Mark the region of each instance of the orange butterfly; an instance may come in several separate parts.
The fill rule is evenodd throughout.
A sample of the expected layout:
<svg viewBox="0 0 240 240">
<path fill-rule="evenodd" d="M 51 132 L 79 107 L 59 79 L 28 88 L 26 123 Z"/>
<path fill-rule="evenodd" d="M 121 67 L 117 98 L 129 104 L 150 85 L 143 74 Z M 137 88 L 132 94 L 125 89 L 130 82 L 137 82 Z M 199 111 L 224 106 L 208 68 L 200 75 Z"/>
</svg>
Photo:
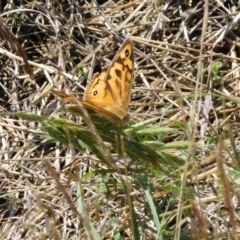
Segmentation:
<svg viewBox="0 0 240 240">
<path fill-rule="evenodd" d="M 122 45 L 109 66 L 105 67 L 101 72 L 94 75 L 91 81 L 87 86 L 84 96 L 84 100 L 77 100 L 74 96 L 66 94 L 62 92 L 51 90 L 51 92 L 69 102 L 78 104 L 81 103 L 85 107 L 93 110 L 111 122 L 119 126 L 123 126 L 128 122 L 129 116 L 127 112 L 130 100 L 133 80 L 134 65 L 133 46 L 131 40 L 127 39 Z"/>
</svg>

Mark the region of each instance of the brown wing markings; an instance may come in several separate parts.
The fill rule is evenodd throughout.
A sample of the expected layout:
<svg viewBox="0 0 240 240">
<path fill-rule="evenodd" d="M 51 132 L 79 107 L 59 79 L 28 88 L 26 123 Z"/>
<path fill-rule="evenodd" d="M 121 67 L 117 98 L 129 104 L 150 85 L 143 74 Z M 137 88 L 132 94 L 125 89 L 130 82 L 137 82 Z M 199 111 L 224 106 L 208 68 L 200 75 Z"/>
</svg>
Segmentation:
<svg viewBox="0 0 240 240">
<path fill-rule="evenodd" d="M 122 106 L 125 108 L 123 109 L 127 109 L 130 101 L 131 93 L 133 78 L 133 60 L 134 62 L 133 53 L 133 48 L 131 40 L 127 40 L 125 47 L 125 49 L 123 52 L 122 58 L 123 62 L 124 82 L 123 91 L 122 91 L 124 95 L 122 98 Z"/>
<path fill-rule="evenodd" d="M 133 79 L 133 48 L 131 40 L 127 39 L 117 53 L 114 58 L 110 66 L 105 68 L 99 73 L 94 75 L 91 81 L 88 85 L 85 92 L 84 96 L 85 100 L 82 101 L 78 100 L 72 96 L 62 93 L 62 94 L 55 92 L 55 94 L 61 97 L 70 102 L 78 103 L 82 103 L 86 107 L 92 109 L 96 111 L 101 115 L 118 125 L 123 125 L 125 120 L 128 116 L 127 111 L 131 94 L 131 91 Z"/>
<path fill-rule="evenodd" d="M 119 55 L 116 55 L 115 60 L 114 62 L 113 60 L 113 68 L 115 68 L 115 72 L 121 72 L 121 78 L 119 74 L 115 74 L 119 77 L 115 80 L 118 81 L 117 87 L 118 86 L 119 86 L 120 92 L 120 100 L 121 104 L 120 104 L 123 108 L 127 109 L 128 105 L 129 97 L 131 95 L 132 77 L 131 71 L 133 71 L 133 62 L 132 64 L 133 58 L 133 50 L 131 42 L 125 44 L 122 48 Z M 108 75 L 109 79 L 111 78 L 111 74 L 110 74 Z M 110 68 L 110 73 L 111 73 L 111 69 Z"/>
<path fill-rule="evenodd" d="M 112 96 L 112 101 L 116 106 L 124 108 L 127 111 L 131 94 L 132 83 L 133 77 L 133 48 L 131 40 L 127 39 L 117 53 L 114 58 L 111 64 L 103 69 L 101 73 L 97 74 L 93 80 L 89 83 L 88 90 L 92 90 L 96 83 L 101 86 L 102 91 L 97 90 L 99 95 L 97 99 L 102 98 L 108 98 L 111 103 L 110 99 Z M 84 99 L 88 100 L 97 106 L 97 103 L 92 96 L 91 100 L 87 97 Z M 102 107 L 107 108 L 107 105 Z M 121 71 L 121 76 L 119 75 Z"/>
<path fill-rule="evenodd" d="M 116 68 L 115 71 L 115 73 L 119 80 L 120 79 L 122 78 L 122 71 Z"/>
<path fill-rule="evenodd" d="M 108 86 L 108 88 L 107 88 L 109 91 L 110 92 L 115 104 L 117 104 L 119 108 L 123 107 L 122 104 L 122 86 L 121 82 L 122 74 L 122 65 L 123 63 L 121 58 L 119 62 L 120 55 L 117 59 L 116 57 L 114 62 L 113 60 L 113 65 L 112 63 L 110 68 L 109 66 L 109 70 L 107 75 L 105 81 Z"/>
<path fill-rule="evenodd" d="M 90 83 L 88 85 L 85 91 L 84 98 L 85 101 L 90 101 L 88 102 L 94 103 L 96 98 L 98 97 L 102 98 L 105 96 L 106 82 L 102 80 L 106 75 L 106 69 L 103 69 L 102 72 L 94 74 L 92 79 Z M 103 87 L 103 89 L 105 90 L 102 90 L 102 86 Z M 104 88 L 103 85 L 104 85 L 105 85 Z"/>
</svg>

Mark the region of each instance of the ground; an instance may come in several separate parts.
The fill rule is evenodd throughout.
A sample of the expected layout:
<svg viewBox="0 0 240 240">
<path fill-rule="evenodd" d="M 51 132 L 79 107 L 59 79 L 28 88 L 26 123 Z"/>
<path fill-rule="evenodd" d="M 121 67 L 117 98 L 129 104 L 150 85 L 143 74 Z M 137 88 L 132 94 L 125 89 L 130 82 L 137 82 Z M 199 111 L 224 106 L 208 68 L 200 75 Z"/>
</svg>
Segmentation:
<svg viewBox="0 0 240 240">
<path fill-rule="evenodd" d="M 239 3 L 234 1 L 106 1 L 0 1 L 0 89 L 1 111 L 0 125 L 1 167 L 1 239 L 239 239 L 239 185 L 240 179 L 239 166 L 239 73 Z M 91 103 L 96 95 L 98 100 Z"/>
</svg>

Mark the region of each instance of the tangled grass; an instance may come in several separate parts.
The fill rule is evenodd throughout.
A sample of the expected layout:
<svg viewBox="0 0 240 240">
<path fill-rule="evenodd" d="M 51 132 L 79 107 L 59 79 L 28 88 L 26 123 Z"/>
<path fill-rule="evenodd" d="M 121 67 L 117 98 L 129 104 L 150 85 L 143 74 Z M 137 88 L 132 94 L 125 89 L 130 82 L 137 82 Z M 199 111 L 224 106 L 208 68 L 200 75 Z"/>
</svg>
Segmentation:
<svg viewBox="0 0 240 240">
<path fill-rule="evenodd" d="M 1 239 L 239 239 L 239 145 L 239 51 L 239 4 L 234 1 L 141 1 L 41 1 L 1 1 L 0 32 L 0 89 L 1 111 L 0 125 L 1 143 Z M 78 106 L 68 106 L 49 92 L 52 88 L 71 93 L 81 100 L 85 88 L 94 73 L 110 63 L 125 38 L 130 38 L 134 44 L 135 75 L 129 112 L 132 119 L 127 127 L 121 129 L 103 118 Z"/>
</svg>

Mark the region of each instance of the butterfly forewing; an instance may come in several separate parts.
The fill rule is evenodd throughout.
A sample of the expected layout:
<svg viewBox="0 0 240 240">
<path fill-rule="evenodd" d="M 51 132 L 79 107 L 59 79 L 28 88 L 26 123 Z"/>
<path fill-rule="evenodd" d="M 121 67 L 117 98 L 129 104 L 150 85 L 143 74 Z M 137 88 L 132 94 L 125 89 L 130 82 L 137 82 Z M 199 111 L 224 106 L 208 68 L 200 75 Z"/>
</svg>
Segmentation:
<svg viewBox="0 0 240 240">
<path fill-rule="evenodd" d="M 133 78 L 134 61 L 133 52 L 133 47 L 132 43 L 130 39 L 127 39 L 123 44 L 116 55 L 115 56 L 106 74 L 106 78 L 105 81 L 109 83 L 110 89 L 111 94 L 113 99 L 123 108 L 124 108 L 127 113 L 127 110 L 129 105 L 131 94 Z"/>
</svg>

